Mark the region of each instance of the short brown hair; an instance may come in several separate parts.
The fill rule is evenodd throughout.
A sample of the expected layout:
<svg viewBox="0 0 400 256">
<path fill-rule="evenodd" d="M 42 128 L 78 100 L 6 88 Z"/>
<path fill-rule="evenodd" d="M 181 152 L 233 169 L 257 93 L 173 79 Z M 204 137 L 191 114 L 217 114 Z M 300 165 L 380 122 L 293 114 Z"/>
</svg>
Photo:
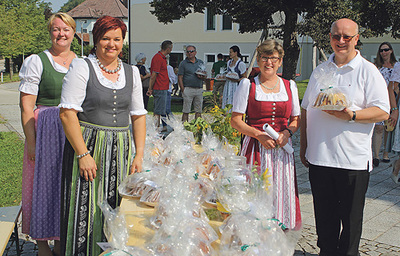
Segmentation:
<svg viewBox="0 0 400 256">
<path fill-rule="evenodd" d="M 65 24 L 69 26 L 76 32 L 76 24 L 74 20 L 71 16 L 67 14 L 62 12 L 57 12 L 59 13 L 52 14 L 49 19 L 48 22 L 48 30 L 50 34 L 51 30 L 54 20 L 57 18 L 61 19 Z"/>
<path fill-rule="evenodd" d="M 275 52 L 278 52 L 279 57 L 282 58 L 283 58 L 284 54 L 283 46 L 275 40 L 273 39 L 267 39 L 258 46 L 256 50 L 257 50 L 257 55 L 258 59 L 262 54 L 271 55 Z"/>
</svg>

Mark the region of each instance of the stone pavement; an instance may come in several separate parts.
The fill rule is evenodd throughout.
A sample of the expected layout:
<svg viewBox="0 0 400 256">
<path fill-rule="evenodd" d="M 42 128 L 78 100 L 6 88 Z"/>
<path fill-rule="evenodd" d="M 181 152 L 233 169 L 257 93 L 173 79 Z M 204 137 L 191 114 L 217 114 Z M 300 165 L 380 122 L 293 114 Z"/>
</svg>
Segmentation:
<svg viewBox="0 0 400 256">
<path fill-rule="evenodd" d="M 371 174 L 369 187 L 367 193 L 366 204 L 364 214 L 364 221 L 362 238 L 360 246 L 360 253 L 362 256 L 367 255 L 380 256 L 391 256 L 400 255 L 400 186 L 393 183 L 389 176 L 391 172 L 393 162 L 397 159 L 396 155 L 390 154 L 391 163 L 380 163 L 379 167 L 375 168 Z M 316 244 L 316 239 L 313 206 L 310 185 L 308 179 L 308 171 L 301 163 L 299 157 L 299 132 L 297 132 L 293 139 L 295 151 L 298 183 L 300 196 L 300 200 L 303 222 L 303 228 L 297 242 L 295 256 L 306 255 L 318 255 L 319 250 Z M 24 137 L 20 121 L 20 115 L 18 103 L 19 96 L 18 91 L 18 83 L 10 83 L 8 84 L 0 84 L 0 131 L 10 131 L 17 132 L 22 138 Z M 20 234 L 20 246 L 22 250 L 22 255 L 37 255 L 37 248 L 35 244 L 25 236 Z M 16 255 L 15 245 L 9 242 L 4 255 Z M 1 122 L 1 118 L 7 122 Z"/>
</svg>

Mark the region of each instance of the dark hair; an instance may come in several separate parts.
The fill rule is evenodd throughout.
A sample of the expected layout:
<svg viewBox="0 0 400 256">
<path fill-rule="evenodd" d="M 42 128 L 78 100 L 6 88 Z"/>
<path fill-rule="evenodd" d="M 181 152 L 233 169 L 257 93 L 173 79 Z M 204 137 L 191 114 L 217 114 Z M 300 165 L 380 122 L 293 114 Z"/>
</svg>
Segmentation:
<svg viewBox="0 0 400 256">
<path fill-rule="evenodd" d="M 222 59 L 223 58 L 223 54 L 221 53 L 220 52 L 217 56 L 218 59 Z"/>
<path fill-rule="evenodd" d="M 127 27 L 123 21 L 121 19 L 109 16 L 101 16 L 95 23 L 92 31 L 94 44 L 94 47 L 92 48 L 90 53 L 94 54 L 96 50 L 96 45 L 101 39 L 104 35 L 104 34 L 110 30 L 115 30 L 119 28 L 121 29 L 123 39 L 125 39 L 126 31 L 127 31 Z"/>
<path fill-rule="evenodd" d="M 374 64 L 379 68 L 381 68 L 384 62 L 380 54 L 380 50 L 383 45 L 387 45 L 392 52 L 390 56 L 390 62 L 393 66 L 397 61 L 394 52 L 394 51 L 390 43 L 388 42 L 382 42 L 378 48 L 377 54 Z"/>
<path fill-rule="evenodd" d="M 241 58 L 242 56 L 240 52 L 240 50 L 238 46 L 236 45 L 233 46 L 229 48 L 232 49 L 233 52 L 236 52 L 238 57 Z"/>
<path fill-rule="evenodd" d="M 171 47 L 173 43 L 171 42 L 173 41 L 168 40 L 164 40 L 166 41 L 163 41 L 161 45 L 161 49 L 165 51 L 166 50 Z"/>
</svg>

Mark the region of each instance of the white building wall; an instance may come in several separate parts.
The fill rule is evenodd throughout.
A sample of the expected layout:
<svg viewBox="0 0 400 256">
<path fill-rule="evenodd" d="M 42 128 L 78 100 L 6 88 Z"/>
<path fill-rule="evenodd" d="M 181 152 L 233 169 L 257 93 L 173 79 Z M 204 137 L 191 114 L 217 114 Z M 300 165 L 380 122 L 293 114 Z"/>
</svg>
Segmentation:
<svg viewBox="0 0 400 256">
<path fill-rule="evenodd" d="M 158 22 L 156 17 L 150 13 L 151 8 L 148 0 L 131 0 L 130 12 L 131 38 L 130 46 L 132 59 L 130 64 L 136 64 L 135 57 L 138 53 L 142 52 L 146 54 L 147 58 L 146 66 L 150 66 L 151 58 L 160 48 L 161 41 L 170 40 L 174 43 L 173 53 L 182 53 L 185 58 L 184 50 L 186 45 L 191 44 L 195 45 L 197 49 L 197 57 L 203 60 L 206 64 L 207 70 L 210 74 L 212 63 L 206 62 L 206 55 L 221 53 L 228 56 L 229 48 L 233 45 L 238 45 L 241 50 L 242 55 L 249 55 L 248 62 L 250 62 L 257 43 L 261 35 L 261 32 L 240 34 L 238 31 L 238 24 L 233 24 L 233 29 L 228 31 L 222 30 L 222 18 L 219 14 L 216 17 L 215 31 L 206 31 L 206 15 L 197 13 L 190 14 L 185 18 L 166 25 Z M 307 37 L 299 37 L 298 42 L 301 49 L 298 62 L 297 71 L 298 76 L 296 80 L 301 80 L 308 79 L 312 72 L 312 48 L 313 42 L 311 38 Z M 400 56 L 400 43 L 389 36 L 375 38 L 367 39 L 360 38 L 364 45 L 363 45 L 360 51 L 365 58 L 373 62 L 379 45 L 382 41 L 389 41 L 392 45 L 399 60 Z M 317 61 L 319 58 L 319 53 L 317 52 Z M 325 54 L 329 57 L 329 53 Z"/>
</svg>

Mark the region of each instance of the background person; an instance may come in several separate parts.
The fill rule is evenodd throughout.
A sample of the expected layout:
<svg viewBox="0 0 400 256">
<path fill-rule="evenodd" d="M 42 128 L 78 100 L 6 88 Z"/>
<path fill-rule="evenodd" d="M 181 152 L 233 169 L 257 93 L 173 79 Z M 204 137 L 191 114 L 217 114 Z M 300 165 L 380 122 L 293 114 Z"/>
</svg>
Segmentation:
<svg viewBox="0 0 400 256">
<path fill-rule="evenodd" d="M 197 53 L 195 46 L 189 45 L 186 49 L 186 59 L 182 61 L 179 65 L 178 78 L 178 83 L 183 97 L 182 122 L 188 121 L 189 114 L 192 107 L 192 103 L 195 113 L 195 119 L 201 117 L 203 100 L 203 80 L 207 77 L 195 73 L 201 67 L 199 66 L 204 65 L 203 61 L 195 57 Z"/>
<path fill-rule="evenodd" d="M 161 116 L 166 117 L 166 112 L 167 98 L 169 86 L 169 80 L 167 66 L 167 61 L 166 56 L 170 54 L 172 50 L 173 46 L 172 42 L 168 40 L 162 42 L 161 46 L 161 50 L 156 53 L 153 57 L 151 63 L 151 71 L 150 84 L 147 93 L 148 96 L 153 95 L 154 99 L 154 108 L 153 112 L 156 119 L 156 125 L 160 127 Z M 166 125 L 161 129 L 166 130 Z"/>
<path fill-rule="evenodd" d="M 167 117 L 173 116 L 171 108 L 172 91 L 174 87 L 175 84 L 177 84 L 178 80 L 177 74 L 175 73 L 176 69 L 175 69 L 170 65 L 167 66 L 167 67 L 169 79 L 169 87 L 167 97 L 166 115 L 169 116 Z"/>
<path fill-rule="evenodd" d="M 147 111 L 147 109 L 149 97 L 146 93 L 147 93 L 149 87 L 150 77 L 151 76 L 150 72 L 148 72 L 145 66 L 146 59 L 146 55 L 144 53 L 140 53 L 136 55 L 135 59 L 137 63 L 136 66 L 137 66 L 139 70 L 142 83 L 143 91 L 143 96 L 144 106 Z"/>
<path fill-rule="evenodd" d="M 32 55 L 25 60 L 19 74 L 21 81 L 19 89 L 20 93 L 21 120 L 26 140 L 25 141 L 22 183 L 22 232 L 29 235 L 37 241 L 39 255 L 53 255 L 47 240 L 55 240 L 54 255 L 60 255 L 60 217 L 61 187 L 61 166 L 65 137 L 57 106 L 60 102 L 62 82 L 71 62 L 76 56 L 70 49 L 76 27 L 75 21 L 68 15 L 64 13 L 56 13 L 49 18 L 48 27 L 52 45 L 49 49 L 36 55 Z"/>
<path fill-rule="evenodd" d="M 213 90 L 213 94 L 214 100 L 218 105 L 222 102 L 222 98 L 225 82 L 226 81 L 221 81 L 215 80 L 215 77 L 219 74 L 221 74 L 221 69 L 226 69 L 226 63 L 223 59 L 223 57 L 222 53 L 219 53 L 217 56 L 218 61 L 213 64 L 211 71 L 212 73 L 211 77 L 214 78 Z"/>
<path fill-rule="evenodd" d="M 222 109 L 223 107 L 224 109 L 227 104 L 232 104 L 233 98 L 234 95 L 238 85 L 239 81 L 243 78 L 246 71 L 246 66 L 244 62 L 240 59 L 241 55 L 240 50 L 238 46 L 235 45 L 230 48 L 229 53 L 230 60 L 227 63 L 227 71 L 236 73 L 238 75 L 239 79 L 229 78 L 229 76 L 226 77 L 226 81 L 224 86 L 222 102 Z"/>
<path fill-rule="evenodd" d="M 382 139 L 384 139 L 384 150 L 382 160 L 382 162 L 387 163 L 391 161 L 388 156 L 388 152 L 391 151 L 392 139 L 392 132 L 387 132 L 384 127 L 384 121 L 375 124 L 374 132 L 372 138 L 373 160 L 373 165 L 378 166 L 380 161 L 379 156 L 380 149 L 382 144 Z M 395 63 L 397 62 L 395 56 L 393 49 L 390 43 L 386 42 L 382 42 L 378 48 L 377 55 L 375 59 L 375 64 L 385 79 L 387 86 L 389 83 L 389 79 L 392 73 L 393 68 Z M 388 142 L 388 148 L 386 145 Z"/>
<path fill-rule="evenodd" d="M 257 62 L 261 72 L 252 83 L 247 77 L 241 81 L 234 96 L 231 123 L 232 127 L 245 135 L 242 145 L 241 155 L 246 156 L 248 164 L 254 165 L 256 161 L 263 171 L 267 169 L 272 180 L 275 217 L 290 229 L 299 229 L 301 225 L 301 215 L 297 189 L 294 155 L 286 152 L 282 147 L 288 143 L 291 144 L 291 135 L 298 130 L 300 109 L 297 86 L 293 80 L 289 81 L 278 77 L 276 73 L 282 62 L 284 51 L 282 46 L 274 40 L 265 40 L 257 49 Z M 276 141 L 264 133 L 263 126 L 266 122 L 279 133 L 279 137 Z M 243 121 L 243 114 L 246 114 L 247 122 Z"/>
<path fill-rule="evenodd" d="M 390 80 L 388 88 L 389 92 L 390 103 L 391 109 L 391 113 L 389 119 L 391 121 L 392 125 L 396 125 L 393 135 L 393 141 L 392 150 L 399 154 L 400 152 L 400 139 L 399 116 L 399 106 L 398 97 L 399 93 L 400 71 L 400 62 L 396 62 L 393 68 L 393 71 L 391 75 L 389 80 Z M 393 165 L 393 169 L 391 174 L 391 178 L 396 184 L 400 184 L 400 159 L 397 159 Z M 388 139 L 388 144 L 390 142 Z"/>
<path fill-rule="evenodd" d="M 358 251 L 362 230 L 364 203 L 372 165 L 371 138 L 375 122 L 383 121 L 389 117 L 389 102 L 386 83 L 379 71 L 374 65 L 362 57 L 359 51 L 355 49 L 359 38 L 358 31 L 358 25 L 350 19 L 341 19 L 334 22 L 331 27 L 330 40 L 331 46 L 334 52 L 327 61 L 319 65 L 313 72 L 310 78 L 302 103 L 301 123 L 300 156 L 302 163 L 309 168 L 309 177 L 313 198 L 316 229 L 321 256 L 330 255 L 359 256 Z M 351 105 L 341 111 L 327 110 L 323 111 L 313 107 L 316 97 L 323 85 L 316 79 L 323 70 L 336 70 L 337 86 L 345 94 Z"/>
<path fill-rule="evenodd" d="M 62 224 L 61 235 L 62 255 L 99 255 L 101 250 L 97 243 L 106 241 L 103 232 L 103 216 L 98 204 L 106 201 L 113 209 L 119 205 L 121 199 L 118 193 L 118 186 L 128 174 L 141 170 L 145 140 L 145 114 L 148 112 L 144 109 L 140 74 L 137 67 L 123 63 L 118 57 L 122 51 L 123 43 L 127 28 L 122 19 L 104 16 L 97 20 L 93 28 L 94 47 L 88 58 L 74 60 L 64 80 L 60 105 L 61 109 L 60 116 L 67 139 L 64 151 L 63 165 L 62 210 Z M 132 123 L 133 139 L 135 146 L 135 156 L 132 163 L 132 136 L 129 127 L 129 116 Z"/>
</svg>

